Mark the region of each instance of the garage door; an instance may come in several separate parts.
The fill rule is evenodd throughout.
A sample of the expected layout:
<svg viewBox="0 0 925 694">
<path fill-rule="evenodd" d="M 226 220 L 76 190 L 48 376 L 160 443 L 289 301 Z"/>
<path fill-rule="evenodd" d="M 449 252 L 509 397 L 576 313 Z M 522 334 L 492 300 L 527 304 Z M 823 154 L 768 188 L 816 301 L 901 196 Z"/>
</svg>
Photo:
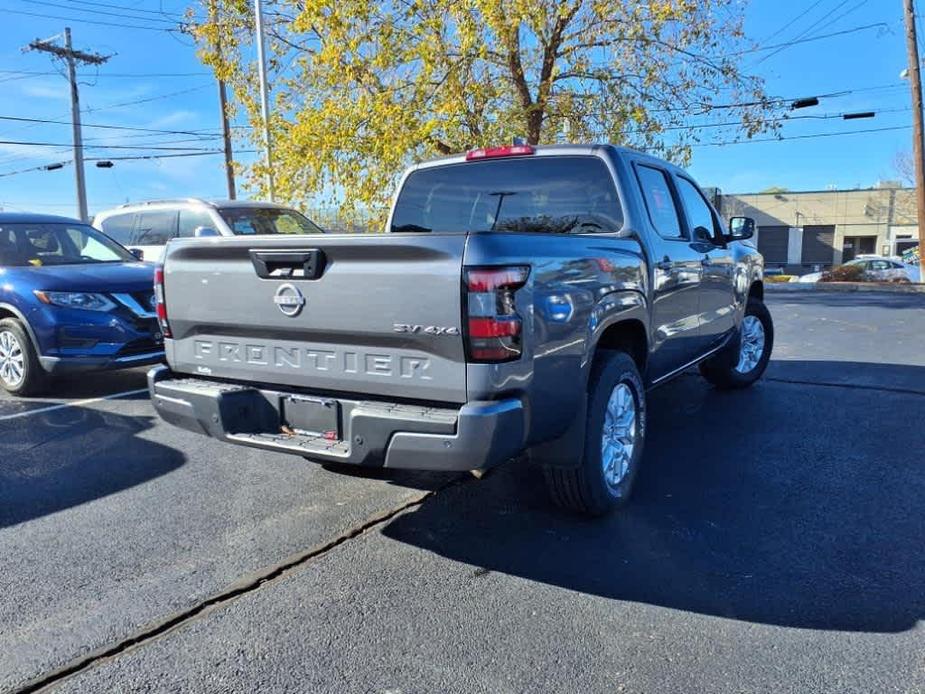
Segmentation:
<svg viewBox="0 0 925 694">
<path fill-rule="evenodd" d="M 801 261 L 804 264 L 817 264 L 831 265 L 834 261 L 834 241 L 835 229 L 834 225 L 804 225 Z"/>
<path fill-rule="evenodd" d="M 758 249 L 767 263 L 787 263 L 788 259 L 789 227 L 785 226 L 761 226 L 758 230 L 758 237 L 757 241 Z"/>
</svg>

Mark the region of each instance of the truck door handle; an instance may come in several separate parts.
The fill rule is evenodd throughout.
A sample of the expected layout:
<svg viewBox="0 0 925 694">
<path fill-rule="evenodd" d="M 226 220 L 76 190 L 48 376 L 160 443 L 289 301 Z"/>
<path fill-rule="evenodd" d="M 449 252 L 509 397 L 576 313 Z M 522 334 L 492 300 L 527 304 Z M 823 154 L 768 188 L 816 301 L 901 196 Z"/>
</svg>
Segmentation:
<svg viewBox="0 0 925 694">
<path fill-rule="evenodd" d="M 673 265 L 672 261 L 666 256 L 664 259 L 656 263 L 656 268 L 665 271 L 669 271 L 672 269 Z"/>
<path fill-rule="evenodd" d="M 324 270 L 325 262 L 325 254 L 319 249 L 306 249 L 289 251 L 266 251 L 250 250 L 249 254 L 257 275 L 265 279 L 295 279 L 314 280 L 319 278 Z"/>
</svg>

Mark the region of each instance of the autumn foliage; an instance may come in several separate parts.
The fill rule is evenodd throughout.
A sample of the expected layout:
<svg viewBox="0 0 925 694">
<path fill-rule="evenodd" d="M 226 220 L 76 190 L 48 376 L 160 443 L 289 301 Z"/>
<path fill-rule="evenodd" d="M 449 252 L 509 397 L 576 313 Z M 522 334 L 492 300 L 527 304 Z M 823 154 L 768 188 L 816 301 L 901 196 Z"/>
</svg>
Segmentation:
<svg viewBox="0 0 925 694">
<path fill-rule="evenodd" d="M 649 148 L 683 162 L 697 140 L 717 131 L 687 129 L 692 118 L 719 117 L 743 137 L 765 129 L 769 102 L 758 79 L 746 75 L 740 65 L 750 48 L 743 38 L 739 0 L 406 0 L 375 2 L 356 0 L 264 0 L 270 60 L 274 174 L 278 197 L 295 202 L 318 201 L 320 195 L 345 206 L 376 207 L 389 201 L 398 173 L 412 160 L 523 138 L 532 143 L 604 141 Z M 193 26 L 202 59 L 232 84 L 238 107 L 244 109 L 254 127 L 261 124 L 253 45 L 253 3 L 248 0 L 209 0 L 212 21 Z M 262 171 L 259 163 L 249 170 L 251 184 L 259 187 Z M 260 144 L 258 127 L 252 141 Z"/>
</svg>

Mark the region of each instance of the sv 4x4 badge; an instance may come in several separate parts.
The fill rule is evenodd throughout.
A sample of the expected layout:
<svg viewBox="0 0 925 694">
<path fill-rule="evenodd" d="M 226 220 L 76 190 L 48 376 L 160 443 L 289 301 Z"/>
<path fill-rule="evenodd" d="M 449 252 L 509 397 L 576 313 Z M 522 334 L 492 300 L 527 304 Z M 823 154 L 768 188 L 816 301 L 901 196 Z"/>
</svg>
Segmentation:
<svg viewBox="0 0 925 694">
<path fill-rule="evenodd" d="M 427 326 L 415 324 L 394 323 L 393 332 L 401 333 L 439 335 L 448 335 L 457 336 L 461 334 L 457 327 L 431 326 Z"/>
</svg>

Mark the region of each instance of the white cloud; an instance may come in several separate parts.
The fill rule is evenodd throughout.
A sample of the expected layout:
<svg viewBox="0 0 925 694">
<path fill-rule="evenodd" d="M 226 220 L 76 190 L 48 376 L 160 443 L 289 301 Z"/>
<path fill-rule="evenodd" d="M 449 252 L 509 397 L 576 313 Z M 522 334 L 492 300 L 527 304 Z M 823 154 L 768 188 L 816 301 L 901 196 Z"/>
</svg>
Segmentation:
<svg viewBox="0 0 925 694">
<path fill-rule="evenodd" d="M 199 116 L 196 112 L 180 109 L 171 112 L 150 122 L 147 127 L 155 129 L 169 128 L 173 126 L 182 125 L 194 121 L 198 121 Z"/>
<path fill-rule="evenodd" d="M 54 100 L 61 101 L 70 101 L 70 91 L 67 83 L 62 80 L 60 83 L 44 83 L 26 84 L 22 86 L 22 90 L 25 95 L 33 98 Z"/>
</svg>

